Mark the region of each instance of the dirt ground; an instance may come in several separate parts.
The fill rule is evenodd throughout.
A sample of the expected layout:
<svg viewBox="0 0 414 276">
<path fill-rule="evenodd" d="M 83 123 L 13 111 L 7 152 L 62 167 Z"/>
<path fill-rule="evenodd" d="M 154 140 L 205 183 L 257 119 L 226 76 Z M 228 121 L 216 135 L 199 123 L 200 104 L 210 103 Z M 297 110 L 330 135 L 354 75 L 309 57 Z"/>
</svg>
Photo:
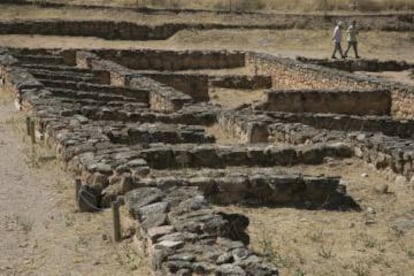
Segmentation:
<svg viewBox="0 0 414 276">
<path fill-rule="evenodd" d="M 0 45 L 12 47 L 27 47 L 98 48 L 102 47 L 113 48 L 142 48 L 169 49 L 220 49 L 251 50 L 265 52 L 283 56 L 294 57 L 298 55 L 304 55 L 308 57 L 330 57 L 333 47 L 331 39 L 332 29 L 321 27 L 311 20 L 312 28 L 305 30 L 296 29 L 284 30 L 261 30 L 233 29 L 211 30 L 204 31 L 196 30 L 186 30 L 179 32 L 166 41 L 111 41 L 95 38 L 91 38 L 27 35 L 0 35 Z M 150 25 L 166 23 L 210 23 L 256 25 L 285 22 L 286 18 L 282 16 L 273 14 L 248 14 L 180 13 L 161 13 L 154 15 L 139 13 L 129 10 L 63 8 L 41 8 L 34 5 L 27 10 L 27 6 L 2 5 L 0 11 L 0 20 L 5 21 L 50 19 L 79 20 L 102 20 L 127 21 Z M 397 32 L 367 31 L 361 33 L 359 37 L 360 55 L 364 58 L 393 59 L 414 62 L 414 36 L 413 32 Z M 381 16 L 373 21 L 381 23 Z"/>
<path fill-rule="evenodd" d="M 132 244 L 128 241 L 117 244 L 112 241 L 111 214 L 109 210 L 94 214 L 76 213 L 73 204 L 73 184 L 71 178 L 60 168 L 55 160 L 50 160 L 51 153 L 38 146 L 33 149 L 23 135 L 23 119 L 4 92 L 0 90 L 0 187 L 0 275 L 150 275 L 147 260 L 142 255 L 134 253 Z M 379 172 L 359 160 L 331 161 L 322 166 L 296 166 L 287 170 L 315 175 L 320 174 L 342 176 L 347 186 L 348 193 L 361 205 L 362 212 L 311 211 L 288 208 L 246 208 L 238 206 L 224 207 L 228 211 L 243 213 L 250 218 L 249 232 L 254 250 L 265 254 L 269 260 L 278 266 L 282 275 L 358 275 L 414 275 L 414 185 Z M 280 31 L 258 30 L 237 30 L 183 31 L 164 41 L 111 41 L 94 38 L 48 36 L 0 35 L 0 45 L 11 47 L 86 48 L 125 48 L 254 50 L 290 57 L 301 55 L 309 57 L 329 57 L 332 47 L 330 39 L 331 30 L 293 30 Z M 366 58 L 393 59 L 414 62 L 414 33 L 380 32 L 361 32 L 361 55 Z M 17 18 L 95 18 L 115 15 L 104 13 L 97 15 L 90 11 L 79 12 L 76 16 L 70 15 L 64 10 L 48 14 L 50 10 L 34 8 L 30 13 L 24 13 L 20 10 L 4 9 L 0 12 L 3 20 L 13 20 Z M 263 91 L 237 91 L 229 89 L 216 89 L 210 92 L 213 102 L 229 107 L 263 98 Z M 233 138 L 213 127 L 207 131 L 218 136 L 220 143 L 234 143 Z M 124 20 L 154 23 L 149 16 L 137 17 L 132 13 L 123 13 Z M 405 73 L 384 73 L 376 75 L 406 81 Z M 183 18 L 172 15 L 164 17 L 164 22 L 175 22 Z M 230 22 L 241 22 L 243 17 L 222 17 Z M 392 226 L 399 222 L 408 227 L 395 230 Z M 209 20 L 212 18 L 188 18 L 184 20 Z M 265 19 L 256 18 L 260 22 L 265 23 Z M 385 184 L 390 190 L 384 193 Z"/>
<path fill-rule="evenodd" d="M 57 165 L 56 161 L 49 157 L 53 155 L 41 147 L 32 148 L 27 139 L 23 139 L 23 122 L 22 113 L 15 110 L 13 104 L 4 91 L 0 89 L 0 235 L 0 275 L 126 275 L 149 275 L 145 257 L 135 254 L 132 244 L 127 241 L 117 244 L 112 241 L 112 216 L 109 209 L 99 213 L 76 213 L 74 208 L 73 185 L 71 178 Z"/>
<path fill-rule="evenodd" d="M 341 176 L 346 184 L 348 193 L 362 208 L 362 212 L 352 211 L 347 212 L 318 210 L 313 211 L 290 208 L 245 208 L 236 206 L 220 208 L 232 212 L 236 212 L 244 214 L 250 218 L 250 225 L 248 229 L 252 242 L 252 247 L 258 252 L 264 253 L 270 261 L 277 265 L 282 275 L 354 275 L 358 276 L 377 275 L 414 275 L 414 192 L 413 185 L 392 177 L 388 180 L 386 176 L 360 160 L 353 160 L 337 161 L 333 160 L 324 165 L 316 166 L 296 166 L 289 169 L 283 168 L 272 168 L 276 170 L 280 170 L 312 175 L 318 175 Z M 401 223 L 407 227 L 403 231 L 393 229 L 394 223 Z M 385 184 L 390 188 L 384 193 Z"/>
<path fill-rule="evenodd" d="M 327 58 L 331 56 L 332 46 L 330 39 L 331 34 L 329 30 L 316 31 L 312 30 L 292 30 L 269 31 L 265 30 L 226 30 L 192 31 L 188 30 L 179 32 L 168 40 L 158 41 L 112 41 L 90 37 L 73 37 L 26 35 L 0 35 L 0 45 L 7 47 L 21 47 L 68 48 L 106 48 L 129 49 L 146 48 L 180 50 L 185 49 L 226 50 L 248 50 L 264 52 L 287 57 L 303 56 L 317 58 Z M 373 31 L 361 33 L 360 38 L 360 55 L 364 58 L 385 60 L 390 59 L 414 62 L 414 56 L 412 52 L 414 48 L 414 34 L 410 33 L 388 32 L 380 32 Z M 352 51 L 349 55 L 352 59 Z"/>
</svg>

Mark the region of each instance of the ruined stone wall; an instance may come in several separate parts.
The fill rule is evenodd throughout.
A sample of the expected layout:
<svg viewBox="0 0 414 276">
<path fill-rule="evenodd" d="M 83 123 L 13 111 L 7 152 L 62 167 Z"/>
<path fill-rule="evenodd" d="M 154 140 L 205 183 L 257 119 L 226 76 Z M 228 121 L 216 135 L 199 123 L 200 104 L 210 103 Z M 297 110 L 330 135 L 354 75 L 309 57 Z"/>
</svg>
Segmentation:
<svg viewBox="0 0 414 276">
<path fill-rule="evenodd" d="M 201 75 L 178 73 L 163 73 L 151 72 L 149 73 L 143 72 L 142 75 L 148 77 L 166 85 L 174 88 L 192 97 L 196 102 L 209 100 L 209 77 L 206 75 Z"/>
<path fill-rule="evenodd" d="M 186 103 L 192 102 L 192 98 L 189 96 L 171 87 L 156 81 L 151 78 L 145 77 L 133 70 L 127 68 L 112 61 L 102 59 L 93 53 L 79 51 L 77 54 L 77 61 L 79 62 L 79 66 L 86 66 L 89 68 L 101 70 L 106 70 L 110 72 L 110 81 L 111 85 L 142 89 L 149 91 L 149 102 L 151 109 L 159 111 L 169 112 L 178 111 Z"/>
<path fill-rule="evenodd" d="M 414 68 L 414 64 L 410 64 L 404 61 L 386 60 L 388 61 L 380 61 L 376 59 L 361 59 L 355 60 L 345 59 L 341 60 L 317 59 L 302 57 L 297 57 L 297 60 L 305 63 L 314 64 L 337 69 L 351 72 L 356 71 L 380 72 L 383 71 L 402 71 Z"/>
<path fill-rule="evenodd" d="M 285 58 L 279 58 L 271 55 L 249 52 L 251 53 L 246 53 L 246 66 L 253 75 L 263 74 L 263 75 L 271 75 L 274 88 L 289 89 L 319 89 L 346 88 L 350 89 L 361 88 L 370 88 L 374 86 L 366 81 L 359 81 L 346 78 L 335 72 L 316 65 L 308 65 Z"/>
<path fill-rule="evenodd" d="M 391 89 L 392 93 L 392 99 L 393 115 L 394 113 L 397 117 L 408 118 L 413 118 L 414 116 L 414 87 L 395 87 Z"/>
<path fill-rule="evenodd" d="M 161 40 L 166 39 L 185 27 L 185 26 L 178 24 L 167 24 L 155 26 L 139 25 L 135 23 L 127 22 L 101 21 L 62 21 L 49 20 L 45 21 L 26 21 L 0 22 L 0 34 L 54 35 L 71 36 L 92 36 L 107 39 L 136 40 Z"/>
<path fill-rule="evenodd" d="M 214 76 L 210 78 L 210 85 L 213 87 L 227 88 L 234 89 L 264 89 L 272 87 L 272 78 L 269 76 L 264 76 L 258 75 L 254 76 L 236 75 L 226 75 L 224 76 Z"/>
<path fill-rule="evenodd" d="M 279 121 L 285 123 L 299 123 L 311 126 L 317 129 L 337 130 L 349 132 L 356 131 L 381 132 L 385 135 L 392 136 L 397 136 L 401 138 L 414 138 L 414 120 L 406 119 L 396 120 L 388 116 L 363 116 L 332 114 L 297 113 L 266 112 L 265 114 L 269 118 L 268 121 Z"/>
<path fill-rule="evenodd" d="M 312 113 L 336 113 L 343 114 L 366 115 L 389 115 L 391 108 L 391 99 L 390 92 L 386 90 L 341 90 L 337 89 L 331 90 L 310 90 L 304 89 L 302 90 L 272 90 L 267 92 L 267 99 L 265 105 L 266 110 L 273 111 L 279 111 L 297 113 L 311 112 Z"/>
<path fill-rule="evenodd" d="M 376 168 L 382 170 L 386 169 L 391 171 L 396 174 L 402 175 L 408 180 L 412 180 L 414 173 L 413 160 L 414 144 L 412 139 L 402 139 L 398 137 L 394 137 L 386 136 L 380 133 L 361 132 L 347 133 L 343 131 L 331 131 L 324 129 L 316 129 L 312 127 L 298 123 L 287 124 L 283 123 L 277 123 L 268 127 L 270 130 L 270 140 L 277 143 L 302 144 L 309 144 L 331 142 L 346 142 L 352 145 L 354 149 L 354 154 L 368 163 L 372 163 Z"/>
<path fill-rule="evenodd" d="M 122 50 L 101 49 L 93 51 L 103 58 L 115 62 L 131 69 L 142 70 L 148 70 L 171 71 L 179 70 L 202 69 L 221 69 L 241 67 L 245 66 L 245 54 L 241 52 L 225 51 L 176 51 L 154 50 L 141 49 L 139 50 Z"/>
<path fill-rule="evenodd" d="M 414 107 L 413 103 L 414 87 L 373 77 L 360 76 L 330 68 L 325 68 L 321 66 L 299 62 L 284 58 L 280 58 L 267 54 L 248 52 L 246 55 L 246 66 L 253 75 L 263 74 L 272 76 L 273 87 L 280 89 L 330 89 L 335 88 L 344 89 L 390 89 L 392 97 L 392 104 L 391 108 L 393 116 L 404 118 L 414 117 Z"/>
</svg>

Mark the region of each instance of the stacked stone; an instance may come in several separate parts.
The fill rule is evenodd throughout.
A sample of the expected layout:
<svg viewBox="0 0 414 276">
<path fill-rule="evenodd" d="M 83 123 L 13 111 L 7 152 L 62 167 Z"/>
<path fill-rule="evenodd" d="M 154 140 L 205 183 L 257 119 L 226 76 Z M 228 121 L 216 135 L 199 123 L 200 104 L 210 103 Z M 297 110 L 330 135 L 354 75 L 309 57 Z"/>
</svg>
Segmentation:
<svg viewBox="0 0 414 276">
<path fill-rule="evenodd" d="M 249 221 L 247 217 L 237 214 L 227 214 L 215 211 L 209 206 L 206 200 L 196 187 L 182 187 L 176 186 L 164 190 L 153 187 L 142 187 L 126 194 L 126 203 L 131 213 L 140 223 L 140 234 L 152 259 L 152 265 L 157 275 L 192 275 L 196 274 L 205 275 L 278 275 L 278 271 L 272 266 L 266 264 L 256 255 L 247 248 L 249 240 L 246 231 Z"/>
<path fill-rule="evenodd" d="M 315 209 L 317 208 L 334 209 L 354 207 L 345 204 L 347 197 L 345 191 L 345 186 L 339 184 L 339 177 L 313 177 L 284 173 L 278 173 L 262 171 L 253 171 L 251 175 L 236 171 L 227 171 L 226 176 L 214 175 L 214 172 L 210 177 L 206 171 L 196 176 L 172 176 L 152 178 L 133 177 L 129 188 L 134 189 L 137 187 L 152 187 L 167 190 L 172 187 L 196 187 L 209 202 L 213 202 L 220 205 L 235 204 L 242 204 L 250 206 L 272 205 L 273 206 L 292 206 Z M 112 196 L 121 195 L 117 194 Z"/>
<path fill-rule="evenodd" d="M 226 75 L 222 76 L 216 76 L 210 77 L 209 82 L 211 87 L 227 88 L 232 89 L 268 89 L 272 87 L 272 80 L 270 76 L 263 76 L 257 75 L 253 76 L 239 75 Z"/>
<path fill-rule="evenodd" d="M 192 102 L 192 98 L 180 91 L 149 78 L 142 76 L 138 72 L 127 68 L 112 61 L 100 59 L 98 56 L 92 53 L 79 51 L 76 58 L 79 64 L 83 64 L 92 69 L 104 70 L 110 72 L 110 83 L 113 85 L 123 86 L 142 89 L 149 92 L 149 103 L 152 110 L 168 112 L 173 112 L 182 108 L 184 104 Z"/>
<path fill-rule="evenodd" d="M 212 136 L 206 135 L 203 127 L 195 125 L 179 125 L 173 124 L 151 123 L 153 124 L 146 123 L 142 124 L 132 124 L 106 127 L 104 130 L 105 134 L 109 137 L 112 143 L 129 144 L 129 145 L 134 144 L 157 143 L 157 142 L 174 144 L 187 143 L 214 143 L 216 139 Z"/>
<path fill-rule="evenodd" d="M 128 108 L 128 104 L 125 104 L 123 108 L 121 109 L 114 107 L 103 106 L 97 107 L 90 106 L 84 107 L 78 111 L 92 119 L 97 120 L 114 120 L 126 122 L 130 122 L 153 123 L 158 122 L 170 124 L 183 124 L 202 125 L 206 126 L 214 124 L 216 121 L 216 115 L 220 109 L 218 106 L 206 103 L 197 104 L 186 106 L 176 112 L 170 113 L 161 113 L 144 108 Z"/>
<path fill-rule="evenodd" d="M 391 95 L 390 91 L 381 89 L 348 90 L 338 89 L 289 89 L 287 90 L 271 90 L 267 91 L 267 99 L 264 105 L 264 109 L 271 111 L 278 111 L 296 113 L 302 113 L 306 112 L 315 113 L 334 113 L 354 115 L 390 115 L 391 107 Z"/>
<path fill-rule="evenodd" d="M 356 71 L 378 72 L 383 71 L 402 71 L 407 70 L 414 67 L 414 65 L 408 63 L 404 61 L 398 61 L 394 60 L 380 61 L 376 59 L 345 60 L 338 60 L 322 59 L 308 58 L 299 56 L 296 59 L 301 62 L 305 63 L 314 64 L 337 69 L 351 72 Z"/>
<path fill-rule="evenodd" d="M 412 86 L 369 76 L 358 75 L 347 72 L 312 64 L 296 61 L 286 58 L 282 58 L 267 54 L 252 52 L 246 53 L 246 66 L 252 74 L 271 75 L 274 88 L 283 89 L 289 89 L 293 87 L 300 89 L 330 89 L 337 88 L 341 89 L 345 87 L 348 89 L 386 89 L 391 92 L 392 102 L 391 110 L 393 115 L 406 118 L 412 118 L 414 113 L 413 107 L 414 91 Z"/>
</svg>

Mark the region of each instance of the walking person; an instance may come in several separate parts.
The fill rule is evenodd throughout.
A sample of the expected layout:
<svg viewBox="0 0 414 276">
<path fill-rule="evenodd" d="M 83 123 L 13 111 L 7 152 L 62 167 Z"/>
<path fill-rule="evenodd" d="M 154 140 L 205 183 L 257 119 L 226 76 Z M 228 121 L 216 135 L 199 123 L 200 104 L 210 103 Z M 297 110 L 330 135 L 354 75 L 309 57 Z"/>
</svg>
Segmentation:
<svg viewBox="0 0 414 276">
<path fill-rule="evenodd" d="M 346 58 L 345 57 L 343 53 L 341 44 L 342 38 L 342 22 L 340 21 L 338 21 L 336 25 L 334 30 L 332 39 L 334 42 L 334 50 L 332 54 L 332 59 L 336 59 L 336 53 L 338 50 L 342 58 Z"/>
<path fill-rule="evenodd" d="M 357 40 L 358 30 L 356 26 L 356 22 L 354 19 L 351 24 L 348 28 L 346 32 L 347 34 L 347 38 L 348 46 L 344 54 L 346 58 L 349 50 L 352 46 L 353 49 L 355 54 L 355 58 L 360 58 L 358 54 L 358 44 Z"/>
</svg>

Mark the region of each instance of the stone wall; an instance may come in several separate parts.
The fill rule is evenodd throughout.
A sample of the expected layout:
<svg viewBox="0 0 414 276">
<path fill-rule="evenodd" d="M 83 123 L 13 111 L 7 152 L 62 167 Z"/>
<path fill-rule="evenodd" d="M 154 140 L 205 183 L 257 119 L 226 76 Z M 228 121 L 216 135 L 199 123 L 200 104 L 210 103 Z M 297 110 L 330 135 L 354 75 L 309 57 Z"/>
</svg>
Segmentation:
<svg viewBox="0 0 414 276">
<path fill-rule="evenodd" d="M 180 73 L 172 72 L 168 73 L 164 72 L 142 72 L 141 74 L 146 77 L 148 77 L 166 85 L 176 89 L 192 97 L 195 102 L 209 101 L 209 78 L 207 75 L 189 74 Z"/>
<path fill-rule="evenodd" d="M 271 111 L 279 111 L 297 113 L 303 113 L 307 112 L 316 113 L 334 113 L 343 114 L 366 115 L 389 115 L 391 108 L 391 99 L 390 92 L 386 90 L 321 90 L 311 90 L 304 89 L 300 90 L 273 90 L 267 91 L 267 99 L 264 105 L 264 109 Z"/>
<path fill-rule="evenodd" d="M 414 117 L 414 111 L 413 99 L 414 91 L 414 87 L 373 77 L 361 76 L 338 70 L 331 68 L 327 68 L 312 64 L 307 64 L 289 59 L 285 58 L 281 58 L 268 54 L 250 52 L 246 54 L 246 65 L 250 72 L 255 75 L 262 74 L 272 76 L 273 87 L 279 89 L 330 89 L 334 88 L 343 89 L 387 89 L 391 91 L 392 99 L 392 107 L 391 105 L 392 114 L 397 117 Z"/>
<path fill-rule="evenodd" d="M 96 54 L 92 53 L 79 51 L 77 54 L 77 60 L 80 67 L 86 66 L 89 68 L 101 70 L 105 70 L 110 72 L 110 77 L 111 85 L 118 86 L 123 86 L 133 88 L 141 89 L 149 91 L 149 102 L 151 109 L 159 111 L 170 112 L 176 111 L 182 108 L 184 104 L 189 103 L 193 101 L 191 97 L 169 86 L 165 85 L 150 78 L 142 76 L 139 72 L 129 69 L 112 61 L 99 58 Z"/>
<path fill-rule="evenodd" d="M 411 87 L 406 86 L 404 87 L 397 87 L 393 86 L 395 87 L 391 87 L 392 97 L 392 102 L 393 112 L 397 117 L 412 118 L 414 117 L 414 89 L 411 85 Z"/>
<path fill-rule="evenodd" d="M 245 55 L 243 52 L 229 51 L 183 51 L 149 50 L 145 49 L 133 50 L 121 50 L 99 49 L 92 52 L 94 52 L 104 59 L 111 60 L 115 62 L 131 69 L 142 70 L 177 71 L 175 70 L 206 69 L 221 69 L 241 67 L 245 66 Z"/>
<path fill-rule="evenodd" d="M 332 143 L 340 141 L 343 142 L 345 141 L 353 146 L 355 155 L 368 163 L 372 163 L 377 169 L 382 170 L 386 169 L 391 171 L 396 174 L 403 175 L 409 181 L 413 179 L 414 173 L 413 161 L 414 159 L 414 143 L 412 139 L 405 139 L 394 137 L 386 136 L 380 133 L 362 132 L 357 132 L 347 133 L 343 131 L 331 131 L 323 129 L 318 129 L 298 123 L 286 124 L 282 123 L 278 123 L 269 126 L 270 140 L 278 143 L 301 144 L 325 143 L 329 142 Z"/>
<path fill-rule="evenodd" d="M 272 87 L 272 78 L 269 76 L 262 76 L 258 75 L 254 76 L 236 75 L 226 75 L 224 76 L 214 76 L 210 77 L 210 83 L 211 87 L 216 87 L 234 89 L 267 89 Z"/>
<path fill-rule="evenodd" d="M 378 72 L 385 71 L 402 71 L 414 68 L 414 64 L 410 64 L 404 61 L 386 60 L 388 61 L 380 61 L 376 59 L 371 60 L 367 59 L 349 60 L 350 59 L 341 60 L 319 59 L 310 58 L 302 57 L 297 57 L 296 59 L 301 62 L 319 65 L 323 66 L 351 72 L 356 71 Z"/>
<path fill-rule="evenodd" d="M 149 254 L 155 275 L 252 275 L 275 276 L 279 275 L 275 267 L 265 264 L 261 258 L 248 249 L 249 237 L 246 232 L 249 220 L 245 215 L 222 213 L 214 210 L 196 187 L 184 187 L 179 184 L 173 188 L 165 189 L 150 186 L 139 188 L 128 193 L 125 198 L 129 212 L 139 223 L 139 233 L 134 237 Z"/>
<path fill-rule="evenodd" d="M 101 21 L 86 21 L 68 21 L 48 20 L 46 21 L 24 21 L 2 22 L 0 24 L 0 34 L 14 34 L 37 35 L 50 35 L 73 36 L 92 36 L 107 39 L 134 40 L 163 40 L 169 38 L 178 31 L 185 28 L 186 26 L 182 24 L 166 24 L 154 26 L 142 25 L 129 22 Z"/>
<path fill-rule="evenodd" d="M 286 58 L 281 58 L 268 54 L 250 52 L 246 54 L 246 66 L 252 75 L 268 75 L 272 77 L 273 85 L 274 88 L 283 89 L 322 89 L 343 88 L 345 87 L 349 89 L 362 88 L 369 88 L 373 86 L 366 80 L 359 80 L 345 77 L 338 71 L 321 67 L 316 65 L 306 64 Z"/>
<path fill-rule="evenodd" d="M 202 192 L 203 196 L 210 201 L 220 205 L 237 204 L 249 205 L 292 206 L 303 207 L 308 204 L 307 208 L 323 208 L 328 207 L 330 199 L 334 198 L 340 190 L 340 178 L 336 177 L 313 177 L 296 174 L 276 174 L 263 171 L 252 175 L 246 173 L 236 172 L 222 176 L 214 176 L 213 172 L 211 176 L 202 177 L 198 176 L 189 177 L 183 176 L 176 176 L 153 178 L 138 177 L 134 178 L 133 183 L 130 187 L 163 187 L 167 186 L 196 187 Z"/>
<path fill-rule="evenodd" d="M 349 132 L 356 131 L 381 132 L 385 135 L 392 136 L 397 136 L 401 138 L 414 138 L 414 120 L 406 119 L 396 120 L 388 116 L 357 116 L 353 115 L 331 114 L 298 113 L 266 112 L 265 112 L 268 121 L 274 122 L 279 121 L 285 123 L 299 123 L 311 126 L 318 129 L 337 130 Z M 250 117 L 252 115 L 246 115 Z"/>
</svg>

